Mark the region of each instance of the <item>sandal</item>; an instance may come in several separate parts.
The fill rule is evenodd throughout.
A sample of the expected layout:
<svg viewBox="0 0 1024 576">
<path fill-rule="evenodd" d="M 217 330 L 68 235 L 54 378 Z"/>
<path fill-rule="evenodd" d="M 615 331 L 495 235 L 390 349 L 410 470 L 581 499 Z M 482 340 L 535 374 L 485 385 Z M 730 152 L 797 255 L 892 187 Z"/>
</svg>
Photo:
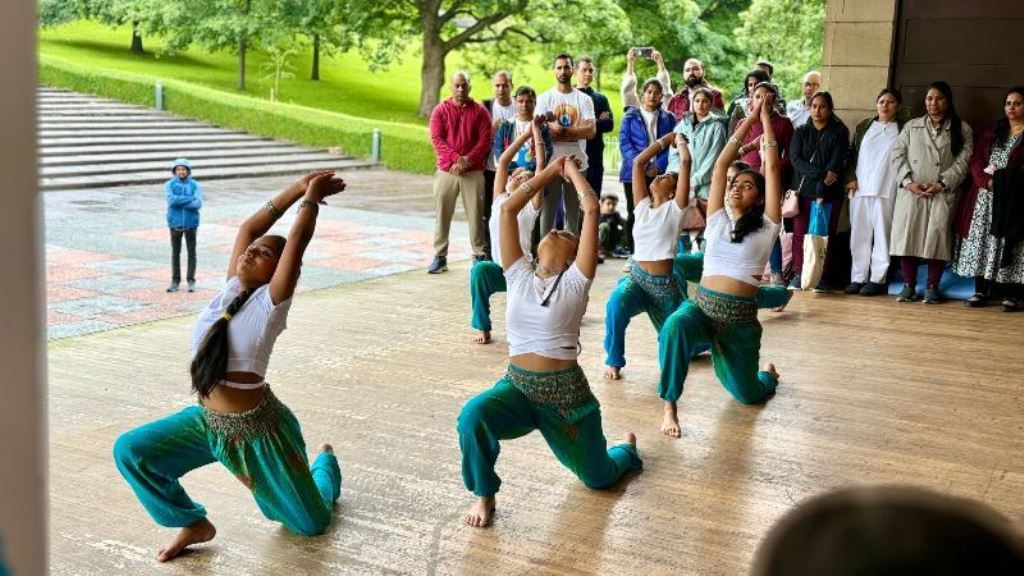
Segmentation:
<svg viewBox="0 0 1024 576">
<path fill-rule="evenodd" d="M 1018 300 L 1014 298 L 1007 298 L 1002 301 L 1001 305 L 1004 312 L 1015 312 L 1021 310 L 1021 306 Z"/>
<path fill-rule="evenodd" d="M 965 306 L 977 308 L 978 307 L 983 307 L 987 304 L 985 295 L 979 293 L 975 293 L 965 301 Z"/>
</svg>

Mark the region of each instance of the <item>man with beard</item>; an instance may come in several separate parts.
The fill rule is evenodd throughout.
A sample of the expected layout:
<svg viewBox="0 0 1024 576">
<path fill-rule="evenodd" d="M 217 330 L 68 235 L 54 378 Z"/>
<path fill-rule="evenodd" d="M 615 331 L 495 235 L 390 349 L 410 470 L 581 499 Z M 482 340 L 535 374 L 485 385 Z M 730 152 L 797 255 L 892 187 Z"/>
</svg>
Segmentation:
<svg viewBox="0 0 1024 576">
<path fill-rule="evenodd" d="M 586 176 L 589 165 L 585 141 L 597 135 L 595 122 L 594 99 L 572 86 L 573 60 L 569 54 L 561 54 L 555 57 L 553 70 L 557 81 L 556 86 L 541 94 L 538 100 L 536 113 L 546 117 L 554 148 L 553 158 L 573 154 L 579 159 L 581 172 Z M 560 204 L 564 201 L 565 219 L 565 230 L 579 236 L 581 222 L 581 212 L 577 192 L 571 183 L 558 178 L 547 184 L 541 212 L 541 236 L 546 235 L 554 226 L 556 213 Z"/>
<path fill-rule="evenodd" d="M 596 135 L 586 141 L 586 153 L 590 164 L 587 174 L 587 180 L 597 195 L 601 197 L 602 183 L 604 170 L 603 161 L 603 153 L 604 149 L 603 134 L 611 132 L 614 126 L 613 117 L 607 97 L 590 87 L 596 74 L 592 58 L 588 56 L 581 56 L 577 64 L 576 71 L 576 89 L 590 96 L 593 101 L 596 120 Z"/>
<path fill-rule="evenodd" d="M 516 105 L 512 98 L 512 90 L 513 86 L 511 72 L 502 70 L 495 73 L 492 78 L 494 98 L 482 100 L 482 104 L 490 116 L 493 131 L 497 131 L 500 125 L 516 116 Z M 495 176 L 495 165 L 497 156 L 493 154 L 488 154 L 484 174 L 483 225 L 485 240 L 484 250 L 487 258 L 491 257 L 491 241 L 488 226 L 491 215 L 491 207 L 493 200 L 493 191 Z"/>
<path fill-rule="evenodd" d="M 681 119 L 691 108 L 694 91 L 699 87 L 704 87 L 712 93 L 712 109 L 720 111 L 724 110 L 724 104 L 721 92 L 709 85 L 705 78 L 705 73 L 703 65 L 700 60 L 692 58 L 685 61 L 683 75 L 686 86 L 673 96 L 669 102 L 668 109 L 677 119 Z"/>
</svg>

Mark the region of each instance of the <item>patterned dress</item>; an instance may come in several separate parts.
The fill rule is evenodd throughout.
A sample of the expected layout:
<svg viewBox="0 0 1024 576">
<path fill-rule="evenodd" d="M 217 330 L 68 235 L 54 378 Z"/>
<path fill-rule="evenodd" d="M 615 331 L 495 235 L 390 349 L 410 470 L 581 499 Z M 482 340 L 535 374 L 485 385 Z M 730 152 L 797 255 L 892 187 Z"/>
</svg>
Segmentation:
<svg viewBox="0 0 1024 576">
<path fill-rule="evenodd" d="M 955 273 L 963 277 L 980 277 L 1000 283 L 1024 284 L 1024 243 L 1016 245 L 1011 265 L 1000 268 L 999 263 L 1004 251 L 1005 241 L 991 235 L 993 192 L 985 188 L 981 188 L 978 193 L 967 239 L 958 240 L 957 253 L 953 267 Z M 1011 153 L 1021 140 L 1021 134 L 1009 138 L 1004 144 L 993 145 L 989 161 L 996 169 L 1005 168 Z"/>
</svg>

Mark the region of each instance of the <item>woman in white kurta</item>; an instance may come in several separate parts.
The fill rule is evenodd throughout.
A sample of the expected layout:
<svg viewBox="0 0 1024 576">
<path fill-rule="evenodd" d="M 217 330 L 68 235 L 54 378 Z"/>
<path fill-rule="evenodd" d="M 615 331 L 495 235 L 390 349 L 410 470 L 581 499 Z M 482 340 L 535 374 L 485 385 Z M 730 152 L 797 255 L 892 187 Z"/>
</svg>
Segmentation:
<svg viewBox="0 0 1024 576">
<path fill-rule="evenodd" d="M 905 285 L 898 298 L 901 303 L 916 300 L 916 280 L 918 267 L 922 262 L 928 264 L 928 276 L 924 298 L 926 304 L 940 304 L 939 283 L 944 269 L 951 256 L 951 226 L 957 190 L 967 175 L 973 140 L 970 126 L 961 121 L 955 110 L 951 86 L 942 81 L 930 83 L 926 98 L 926 115 L 907 122 L 897 139 L 892 154 L 898 184 L 892 229 L 890 255 L 900 257 Z"/>
</svg>

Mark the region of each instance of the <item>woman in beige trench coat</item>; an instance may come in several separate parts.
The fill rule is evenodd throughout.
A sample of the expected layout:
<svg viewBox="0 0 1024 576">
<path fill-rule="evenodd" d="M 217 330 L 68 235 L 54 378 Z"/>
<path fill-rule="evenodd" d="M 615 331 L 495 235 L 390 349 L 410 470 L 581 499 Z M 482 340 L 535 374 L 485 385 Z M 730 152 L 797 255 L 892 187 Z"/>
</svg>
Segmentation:
<svg viewBox="0 0 1024 576">
<path fill-rule="evenodd" d="M 936 304 L 942 301 L 938 288 L 942 273 L 951 256 L 951 224 L 956 202 L 956 191 L 968 173 L 973 141 L 971 128 L 959 118 L 955 110 L 951 87 L 945 82 L 930 83 L 926 98 L 926 115 L 907 122 L 895 142 L 891 157 L 899 185 L 896 198 L 891 235 L 891 256 L 899 256 L 905 285 L 898 298 L 901 303 L 916 300 L 916 282 L 918 266 L 922 263 L 928 264 L 928 276 L 924 298 L 925 304 Z"/>
</svg>

